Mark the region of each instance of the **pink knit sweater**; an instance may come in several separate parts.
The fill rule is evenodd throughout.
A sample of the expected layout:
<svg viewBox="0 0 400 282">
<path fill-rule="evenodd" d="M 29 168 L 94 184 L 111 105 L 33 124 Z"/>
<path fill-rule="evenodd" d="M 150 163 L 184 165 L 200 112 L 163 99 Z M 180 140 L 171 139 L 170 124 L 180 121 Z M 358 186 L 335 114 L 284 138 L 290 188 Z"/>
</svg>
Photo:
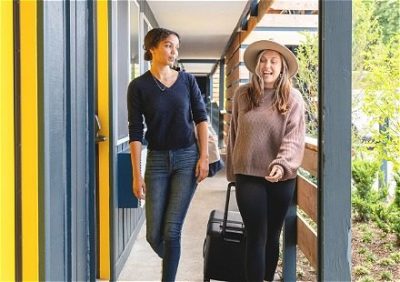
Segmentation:
<svg viewBox="0 0 400 282">
<path fill-rule="evenodd" d="M 235 174 L 241 174 L 260 177 L 268 176 L 273 165 L 280 165 L 283 169 L 284 173 L 281 180 L 296 178 L 297 170 L 301 164 L 303 158 L 305 133 L 304 102 L 302 97 L 298 90 L 292 89 L 290 94 L 289 109 L 287 113 L 283 115 L 277 111 L 277 109 L 272 107 L 272 99 L 273 89 L 264 90 L 264 96 L 260 106 L 246 112 L 247 103 L 244 97 L 249 85 L 247 84 L 242 86 L 235 92 L 233 104 L 232 116 L 227 147 L 227 159 L 226 163 L 227 177 L 228 181 L 235 181 Z"/>
</svg>

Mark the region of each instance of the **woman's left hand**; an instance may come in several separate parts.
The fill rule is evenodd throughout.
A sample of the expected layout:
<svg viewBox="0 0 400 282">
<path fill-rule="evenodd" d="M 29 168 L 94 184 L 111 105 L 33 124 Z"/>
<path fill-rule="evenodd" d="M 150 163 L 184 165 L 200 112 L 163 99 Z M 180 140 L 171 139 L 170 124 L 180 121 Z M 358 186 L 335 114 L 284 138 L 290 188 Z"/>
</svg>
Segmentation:
<svg viewBox="0 0 400 282">
<path fill-rule="evenodd" d="M 270 173 L 269 176 L 266 176 L 265 179 L 271 182 L 277 182 L 282 179 L 283 175 L 283 169 L 278 165 L 274 165 L 272 168 Z"/>
<path fill-rule="evenodd" d="M 206 157 L 200 157 L 197 163 L 196 167 L 196 171 L 197 183 L 199 183 L 203 180 L 208 176 L 209 164 L 208 158 Z"/>
</svg>

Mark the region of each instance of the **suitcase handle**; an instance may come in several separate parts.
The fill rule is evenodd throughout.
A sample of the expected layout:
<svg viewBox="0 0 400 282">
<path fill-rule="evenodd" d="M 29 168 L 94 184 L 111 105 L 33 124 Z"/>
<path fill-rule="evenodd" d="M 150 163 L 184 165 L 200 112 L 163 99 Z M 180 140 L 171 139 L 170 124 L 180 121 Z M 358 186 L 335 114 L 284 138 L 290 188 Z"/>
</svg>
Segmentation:
<svg viewBox="0 0 400 282">
<path fill-rule="evenodd" d="M 222 235 L 224 236 L 225 234 L 227 222 L 228 212 L 229 203 L 230 199 L 230 195 L 232 186 L 236 186 L 235 182 L 230 182 L 228 185 L 226 197 L 224 212 L 223 224 L 222 229 Z"/>
</svg>

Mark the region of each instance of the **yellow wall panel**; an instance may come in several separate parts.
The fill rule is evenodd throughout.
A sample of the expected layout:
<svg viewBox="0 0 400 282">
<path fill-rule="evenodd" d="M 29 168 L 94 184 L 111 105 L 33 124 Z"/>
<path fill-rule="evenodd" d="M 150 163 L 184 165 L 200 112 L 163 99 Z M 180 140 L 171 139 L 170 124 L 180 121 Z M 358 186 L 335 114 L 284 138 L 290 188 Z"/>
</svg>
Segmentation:
<svg viewBox="0 0 400 282">
<path fill-rule="evenodd" d="M 39 267 L 38 256 L 39 252 L 38 245 L 38 173 L 38 109 L 37 76 L 37 8 L 36 1 L 24 0 L 20 2 L 20 16 L 21 78 L 21 175 L 22 207 L 22 275 L 23 281 L 39 281 Z"/>
<path fill-rule="evenodd" d="M 110 279 L 110 192 L 109 168 L 109 140 L 99 143 L 99 182 L 99 226 L 98 230 L 99 234 L 99 265 L 100 279 Z M 109 137 L 109 63 L 108 59 L 109 57 L 108 18 L 108 1 L 101 0 L 97 2 L 97 50 L 98 72 L 97 82 L 98 84 L 98 114 L 102 127 L 101 134 Z"/>
<path fill-rule="evenodd" d="M 15 281 L 15 216 L 14 207 L 15 191 L 14 150 L 14 111 L 13 62 L 13 1 L 0 1 L 0 99 L 0 195 L 0 281 Z"/>
</svg>

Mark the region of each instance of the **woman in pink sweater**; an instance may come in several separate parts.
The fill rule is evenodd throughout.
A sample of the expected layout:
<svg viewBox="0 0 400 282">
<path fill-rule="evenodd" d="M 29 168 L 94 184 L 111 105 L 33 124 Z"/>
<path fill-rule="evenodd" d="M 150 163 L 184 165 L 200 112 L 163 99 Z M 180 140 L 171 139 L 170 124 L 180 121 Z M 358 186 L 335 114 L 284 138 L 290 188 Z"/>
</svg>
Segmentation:
<svg viewBox="0 0 400 282">
<path fill-rule="evenodd" d="M 297 73 L 298 67 L 297 59 L 291 51 L 279 43 L 269 40 L 260 40 L 249 45 L 244 54 L 244 63 L 251 73 L 251 82 L 238 88 L 234 96 L 232 114 L 227 151 L 227 179 L 236 183 L 236 194 L 238 206 L 244 221 L 247 235 L 246 260 L 246 275 L 248 281 L 273 281 L 279 255 L 279 238 L 285 217 L 294 192 L 297 170 L 302 161 L 304 149 L 305 128 L 304 113 L 304 102 L 300 92 L 292 87 L 291 78 Z"/>
</svg>

